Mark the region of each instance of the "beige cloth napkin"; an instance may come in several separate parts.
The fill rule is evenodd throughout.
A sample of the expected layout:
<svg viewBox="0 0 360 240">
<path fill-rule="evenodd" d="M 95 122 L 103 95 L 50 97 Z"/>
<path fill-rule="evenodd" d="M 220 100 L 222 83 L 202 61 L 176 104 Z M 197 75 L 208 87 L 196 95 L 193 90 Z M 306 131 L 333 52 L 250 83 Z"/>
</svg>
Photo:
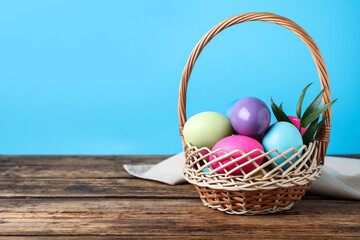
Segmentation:
<svg viewBox="0 0 360 240">
<path fill-rule="evenodd" d="M 325 164 L 322 168 L 322 174 L 320 178 L 312 183 L 310 191 L 311 194 L 346 199 L 360 200 L 360 159 L 326 156 L 325 160 Z M 161 182 L 172 185 L 180 184 L 186 182 L 183 178 L 182 173 L 185 161 L 184 153 L 183 152 L 164 160 L 160 163 L 151 165 L 147 164 L 141 165 L 124 165 L 125 170 L 130 174 L 137 177 Z"/>
</svg>

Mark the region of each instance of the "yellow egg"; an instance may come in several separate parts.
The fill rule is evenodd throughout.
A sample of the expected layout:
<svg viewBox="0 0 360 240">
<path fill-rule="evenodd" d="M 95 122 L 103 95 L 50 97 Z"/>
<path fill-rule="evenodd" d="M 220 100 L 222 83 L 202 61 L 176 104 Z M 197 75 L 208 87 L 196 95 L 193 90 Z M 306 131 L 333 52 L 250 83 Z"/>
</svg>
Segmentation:
<svg viewBox="0 0 360 240">
<path fill-rule="evenodd" d="M 232 135 L 233 131 L 230 120 L 226 116 L 219 113 L 213 112 L 202 112 L 191 117 L 185 124 L 183 130 L 183 134 L 186 141 L 195 146 L 199 148 L 206 147 L 210 149 L 221 139 Z"/>
<path fill-rule="evenodd" d="M 257 173 L 256 171 L 255 175 L 256 179 L 260 180 L 264 178 L 262 177 L 266 176 L 264 175 L 270 172 L 270 170 L 266 168 L 262 169 L 267 173 L 263 173 L 260 169 Z"/>
</svg>

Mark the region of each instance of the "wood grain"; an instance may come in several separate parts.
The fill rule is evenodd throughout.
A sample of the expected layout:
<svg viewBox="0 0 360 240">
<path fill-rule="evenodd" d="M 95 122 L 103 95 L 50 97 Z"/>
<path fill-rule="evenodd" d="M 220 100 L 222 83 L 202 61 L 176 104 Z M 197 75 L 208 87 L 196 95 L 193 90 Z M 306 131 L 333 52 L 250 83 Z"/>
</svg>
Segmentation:
<svg viewBox="0 0 360 240">
<path fill-rule="evenodd" d="M 0 156 L 0 234 L 1 238 L 6 236 L 10 239 L 46 239 L 51 236 L 57 239 L 116 239 L 120 238 L 131 239 L 190 239 L 215 239 L 219 238 L 248 239 L 283 239 L 296 238 L 327 239 L 336 237 L 337 239 L 360 238 L 360 202 L 311 196 L 307 196 L 290 210 L 282 213 L 260 216 L 232 216 L 204 207 L 193 187 L 187 184 L 175 186 L 170 186 L 152 181 L 135 179 L 122 170 L 123 163 L 157 163 L 168 156 L 4 156 Z"/>
<path fill-rule="evenodd" d="M 0 180 L 0 197 L 127 197 L 148 197 L 187 198 L 197 198 L 198 194 L 194 191 L 194 187 L 192 185 L 186 184 L 175 186 L 170 186 L 165 184 L 152 181 L 147 181 L 139 179 L 95 179 L 58 179 L 31 179 L 27 178 L 23 179 L 18 179 Z"/>
<path fill-rule="evenodd" d="M 65 178 L 69 179 L 84 178 L 91 179 L 95 178 L 99 179 L 104 178 L 114 178 L 133 179 L 134 177 L 128 174 L 123 168 L 123 164 L 155 164 L 169 157 L 169 155 L 132 156 L 50 156 L 35 156 L 12 156 L 0 155 L 0 179 L 37 178 L 53 179 L 58 178 Z M 355 158 L 359 155 L 343 155 L 342 156 Z"/>
<path fill-rule="evenodd" d="M 1 215 L 3 219 L 0 224 L 0 235 L 14 235 L 18 234 L 17 226 L 21 225 L 22 231 L 28 235 L 43 235 L 43 229 L 51 229 L 52 233 L 63 235 L 100 235 L 105 233 L 109 235 L 121 233 L 127 235 L 143 235 L 142 228 L 146 227 L 146 233 L 151 235 L 156 234 L 183 236 L 193 235 L 208 236 L 225 234 L 226 236 L 239 235 L 272 236 L 281 237 L 282 231 L 291 228 L 294 235 L 306 237 L 311 236 L 316 232 L 325 232 L 329 236 L 339 231 L 345 236 L 359 236 L 360 228 L 353 225 L 359 220 L 360 206 L 356 201 L 332 201 L 319 199 L 310 201 L 303 201 L 286 213 L 261 216 L 231 216 L 203 207 L 197 199 L 159 199 L 155 201 L 149 201 L 145 199 L 65 199 L 17 199 L 10 202 L 4 199 L 0 201 L 2 208 Z"/>
<path fill-rule="evenodd" d="M 65 178 L 69 179 L 78 178 L 134 178 L 125 171 L 122 164 L 155 164 L 170 156 L 166 155 L 140 156 L 124 156 L 120 157 L 112 156 L 3 156 L 0 157 L 0 179 L 19 178 Z"/>
</svg>

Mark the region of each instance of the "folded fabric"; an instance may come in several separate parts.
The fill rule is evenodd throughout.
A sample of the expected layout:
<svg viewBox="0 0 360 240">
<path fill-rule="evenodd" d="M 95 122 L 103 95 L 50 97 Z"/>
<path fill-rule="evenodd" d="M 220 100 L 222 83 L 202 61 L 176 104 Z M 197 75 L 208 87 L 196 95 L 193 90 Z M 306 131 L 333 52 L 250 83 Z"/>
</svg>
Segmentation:
<svg viewBox="0 0 360 240">
<path fill-rule="evenodd" d="M 161 182 L 172 185 L 180 184 L 185 182 L 182 173 L 183 173 L 183 169 L 185 165 L 185 157 L 183 152 L 180 153 L 162 161 L 160 163 L 151 165 L 147 164 L 139 165 L 124 165 L 125 170 L 132 175 L 140 178 L 158 181 Z"/>
<path fill-rule="evenodd" d="M 309 193 L 317 195 L 347 199 L 360 200 L 360 159 L 326 156 L 325 160 L 325 164 L 322 168 L 322 176 L 317 180 L 312 183 Z M 137 177 L 161 182 L 172 185 L 180 184 L 185 182 L 182 173 L 184 167 L 185 159 L 184 153 L 183 152 L 164 160 L 157 164 L 129 165 L 124 165 L 125 170 L 130 174 Z"/>
<path fill-rule="evenodd" d="M 325 163 L 321 170 L 322 174 L 320 178 L 312 183 L 309 193 L 316 195 L 320 195 L 345 199 L 349 199 L 360 200 L 360 159 L 346 158 L 341 157 L 325 156 Z"/>
</svg>

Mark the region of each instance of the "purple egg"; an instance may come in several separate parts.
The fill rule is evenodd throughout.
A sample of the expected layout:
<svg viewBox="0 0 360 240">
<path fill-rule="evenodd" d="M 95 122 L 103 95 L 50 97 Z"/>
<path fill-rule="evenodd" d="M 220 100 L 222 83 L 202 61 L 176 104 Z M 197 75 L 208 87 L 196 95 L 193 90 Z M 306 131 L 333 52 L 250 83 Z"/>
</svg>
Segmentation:
<svg viewBox="0 0 360 240">
<path fill-rule="evenodd" d="M 231 114 L 230 120 L 232 125 L 234 129 L 238 134 L 247 136 L 252 137 L 256 137 L 260 135 L 266 131 L 270 123 L 271 118 L 271 114 L 269 109 L 265 103 L 261 100 L 257 98 L 253 97 L 247 97 L 241 99 L 235 103 L 232 109 Z"/>
</svg>

